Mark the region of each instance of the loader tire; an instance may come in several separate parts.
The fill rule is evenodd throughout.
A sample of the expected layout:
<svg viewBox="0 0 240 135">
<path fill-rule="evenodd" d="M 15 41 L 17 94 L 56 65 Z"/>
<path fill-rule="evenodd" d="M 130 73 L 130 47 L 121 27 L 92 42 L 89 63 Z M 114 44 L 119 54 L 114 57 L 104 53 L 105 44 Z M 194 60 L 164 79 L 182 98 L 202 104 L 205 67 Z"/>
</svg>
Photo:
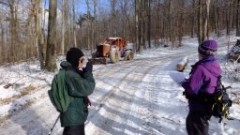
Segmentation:
<svg viewBox="0 0 240 135">
<path fill-rule="evenodd" d="M 126 60 L 132 60 L 134 56 L 134 54 L 131 50 L 127 50 L 125 53 L 124 60 L 128 61 Z"/>
<path fill-rule="evenodd" d="M 111 49 L 109 56 L 110 54 L 110 61 L 113 63 L 117 63 L 119 61 L 120 57 L 120 52 L 116 49 Z"/>
</svg>

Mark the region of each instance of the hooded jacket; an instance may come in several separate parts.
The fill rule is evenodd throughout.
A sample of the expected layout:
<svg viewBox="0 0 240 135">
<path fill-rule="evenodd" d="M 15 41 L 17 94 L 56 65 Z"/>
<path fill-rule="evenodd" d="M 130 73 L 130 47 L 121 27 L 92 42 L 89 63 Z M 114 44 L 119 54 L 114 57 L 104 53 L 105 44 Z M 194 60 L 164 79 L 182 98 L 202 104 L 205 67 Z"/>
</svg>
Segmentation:
<svg viewBox="0 0 240 135">
<path fill-rule="evenodd" d="M 60 112 L 60 117 L 61 125 L 62 127 L 80 125 L 84 124 L 87 118 L 88 114 L 88 110 L 87 105 L 84 101 L 84 97 L 89 96 L 94 91 L 95 85 L 95 80 L 94 80 L 92 72 L 88 71 L 84 72 L 80 75 L 75 71 L 70 63 L 66 61 L 65 61 L 60 64 L 61 68 L 58 74 L 62 74 L 61 75 L 58 82 L 58 87 L 63 88 L 64 88 L 65 94 L 67 90 L 67 94 L 66 94 L 62 96 L 68 97 L 70 96 L 71 101 L 68 106 L 65 112 Z M 70 98 L 65 98 L 68 99 Z"/>
<path fill-rule="evenodd" d="M 212 94 L 215 92 L 217 85 L 217 80 L 221 73 L 222 72 L 219 64 L 214 56 L 208 56 L 203 59 L 197 62 L 192 68 L 189 79 L 182 83 L 182 87 L 184 88 L 186 93 L 190 95 L 197 95 L 202 92 L 208 94 Z M 189 106 L 190 110 L 203 111 L 208 111 L 208 105 L 205 103 L 191 99 L 189 99 Z"/>
</svg>

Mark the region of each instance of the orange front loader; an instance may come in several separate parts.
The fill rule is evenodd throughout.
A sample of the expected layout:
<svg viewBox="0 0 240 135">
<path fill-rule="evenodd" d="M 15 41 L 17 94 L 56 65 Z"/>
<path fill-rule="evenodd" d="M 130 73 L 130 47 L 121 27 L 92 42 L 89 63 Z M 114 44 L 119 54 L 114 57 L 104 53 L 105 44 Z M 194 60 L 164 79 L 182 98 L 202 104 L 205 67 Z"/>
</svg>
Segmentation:
<svg viewBox="0 0 240 135">
<path fill-rule="evenodd" d="M 121 57 L 124 57 L 124 60 L 132 60 L 134 56 L 133 50 L 133 46 L 127 45 L 127 41 L 120 37 L 109 37 L 102 42 L 97 45 L 97 50 L 92 55 L 92 59 L 89 59 L 93 64 L 100 63 L 106 64 L 107 62 L 107 58 L 110 58 L 110 61 L 113 63 L 115 63 L 119 61 Z"/>
</svg>

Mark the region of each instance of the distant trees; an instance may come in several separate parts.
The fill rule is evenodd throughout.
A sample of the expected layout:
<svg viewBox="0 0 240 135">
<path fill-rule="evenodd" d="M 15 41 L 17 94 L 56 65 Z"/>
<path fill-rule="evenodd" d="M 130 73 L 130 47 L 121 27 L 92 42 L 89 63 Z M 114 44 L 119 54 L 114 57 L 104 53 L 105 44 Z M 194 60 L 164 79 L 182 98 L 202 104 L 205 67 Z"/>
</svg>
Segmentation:
<svg viewBox="0 0 240 135">
<path fill-rule="evenodd" d="M 93 52 L 97 43 L 110 36 L 120 36 L 136 44 L 136 52 L 139 53 L 144 49 L 165 44 L 175 47 L 181 46 L 183 37 L 187 35 L 193 37 L 197 37 L 199 42 L 208 38 L 213 34 L 220 36 L 223 34 L 229 35 L 231 32 L 236 31 L 236 35 L 240 36 L 240 0 L 149 0 L 108 0 L 103 3 L 99 0 L 85 0 L 81 3 L 80 0 L 53 0 L 49 1 L 45 0 L 0 0 L 0 49 L 1 55 L 0 60 L 0 64 L 17 62 L 22 60 L 27 61 L 34 59 L 39 59 L 41 69 L 46 69 L 50 71 L 54 71 L 55 63 L 56 55 L 64 55 L 67 49 L 74 46 L 76 47 L 89 49 Z M 45 7 L 47 1 L 54 6 L 54 14 L 52 9 Z M 85 6 L 86 10 L 78 9 Z M 49 23 L 47 18 L 49 13 Z M 155 41 L 153 45 L 151 41 Z"/>
</svg>

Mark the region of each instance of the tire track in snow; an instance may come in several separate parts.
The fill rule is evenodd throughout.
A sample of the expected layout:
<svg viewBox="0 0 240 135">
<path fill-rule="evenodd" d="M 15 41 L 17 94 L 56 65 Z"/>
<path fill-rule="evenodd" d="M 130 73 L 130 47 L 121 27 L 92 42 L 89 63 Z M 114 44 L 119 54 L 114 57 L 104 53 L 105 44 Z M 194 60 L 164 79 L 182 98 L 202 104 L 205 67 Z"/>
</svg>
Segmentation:
<svg viewBox="0 0 240 135">
<path fill-rule="evenodd" d="M 135 62 L 129 63 L 124 63 L 124 66 L 120 66 L 120 69 L 123 69 L 127 67 L 131 67 L 127 74 L 106 94 L 102 99 L 103 104 L 98 105 L 101 106 L 93 112 L 89 117 L 90 121 L 87 128 L 96 129 L 87 134 L 93 134 L 91 133 L 98 134 L 138 134 L 149 133 L 148 129 L 141 128 L 142 124 L 146 124 L 145 120 L 140 118 L 141 114 L 141 110 L 137 110 L 139 109 L 134 107 L 139 106 L 142 108 L 148 108 L 148 104 L 144 104 L 147 102 L 153 102 L 149 99 L 145 99 L 136 97 L 136 92 L 138 88 L 136 86 L 140 85 L 143 80 L 149 73 L 151 71 L 158 65 L 171 59 L 179 57 L 179 53 L 178 55 L 169 57 L 151 59 L 150 63 L 146 67 L 146 63 L 150 60 L 140 60 Z M 113 72 L 106 74 L 105 77 L 112 75 Z M 115 75 L 121 70 L 115 70 L 114 76 Z M 116 68 L 119 67 L 119 65 L 116 65 Z M 136 65 L 133 67 L 129 65 Z M 96 79 L 100 79 L 97 76 Z M 143 102 L 141 100 L 147 100 Z M 131 80 L 129 82 L 126 80 Z M 182 53 L 182 55 L 184 54 L 186 53 Z"/>
<path fill-rule="evenodd" d="M 141 92 L 143 92 L 146 96 L 145 97 L 149 100 L 148 104 L 148 108 L 146 110 L 146 114 L 145 116 L 146 122 L 144 126 L 148 131 L 149 132 L 144 134 L 150 134 L 154 135 L 159 134 L 185 134 L 183 130 L 184 128 L 184 119 L 180 117 L 184 114 L 180 115 L 179 116 L 179 112 L 175 112 L 176 108 L 185 108 L 187 107 L 180 104 L 179 105 L 179 100 L 177 97 L 180 93 L 180 96 L 182 92 L 181 90 L 169 89 L 169 86 L 173 85 L 169 82 L 167 75 L 168 77 L 168 72 L 164 71 L 160 71 L 166 66 L 160 66 L 156 67 L 151 71 L 149 73 L 143 80 L 147 83 L 143 85 L 146 90 Z M 173 128 L 178 126 L 178 129 Z"/>
<path fill-rule="evenodd" d="M 164 104 L 168 106 L 169 101 L 164 101 L 170 99 L 171 99 L 177 95 L 178 95 L 179 91 L 173 90 L 164 90 L 161 85 L 165 81 L 163 80 L 164 75 L 167 75 L 166 71 L 162 72 L 160 71 L 165 67 L 163 63 L 167 63 L 171 58 L 172 60 L 174 56 L 169 58 L 161 59 L 158 61 L 154 61 L 155 65 L 150 65 L 154 67 L 146 73 L 145 77 L 143 79 L 143 84 L 139 86 L 139 91 L 136 92 L 136 96 L 140 97 L 144 97 L 145 101 L 144 99 L 145 108 L 139 108 L 134 105 L 131 107 L 134 108 L 139 111 L 136 112 L 142 112 L 144 113 L 138 116 L 139 117 L 145 120 L 145 123 L 142 123 L 142 128 L 143 126 L 146 132 L 140 133 L 143 134 L 148 134 L 146 135 L 153 134 L 166 134 L 166 131 L 163 130 L 166 129 L 166 127 L 172 124 L 173 124 L 178 126 L 182 124 L 168 117 L 164 116 L 164 114 L 160 115 L 155 114 L 157 113 L 161 113 L 168 109 L 163 110 L 159 107 L 166 108 L 160 104 Z M 164 125 L 158 122 L 159 119 L 162 123 L 164 120 Z M 163 100 L 159 100 L 159 98 L 163 98 Z M 167 129 L 167 131 L 171 131 L 171 129 Z M 173 128 L 172 131 L 176 131 Z M 176 55 L 175 58 L 177 58 Z M 161 105 L 160 107 L 158 106 Z M 133 114 L 136 115 L 138 114 Z"/>
<path fill-rule="evenodd" d="M 106 98 L 105 96 L 104 100 L 105 104 L 102 107 L 98 112 L 101 116 L 96 116 L 98 117 L 96 118 L 103 117 L 105 118 L 102 119 L 96 123 L 96 121 L 92 122 L 92 123 L 96 125 L 100 128 L 98 131 L 91 131 L 95 134 L 118 134 L 123 133 L 123 130 L 127 129 L 132 130 L 136 130 L 135 128 L 128 126 L 124 125 L 124 120 L 126 121 L 129 116 L 126 112 L 128 112 L 130 108 L 128 107 L 131 102 L 132 102 L 130 98 L 136 90 L 134 89 L 136 88 L 131 87 L 130 83 L 137 82 L 141 82 L 141 79 L 139 79 L 139 75 L 135 76 L 135 72 L 136 68 L 139 68 L 138 65 L 133 67 L 128 65 L 130 64 L 126 64 L 123 68 L 121 65 L 121 69 L 123 69 L 126 67 L 131 67 L 131 68 L 127 74 L 122 78 L 118 84 L 116 84 L 114 88 L 110 91 L 112 93 Z M 104 129 L 105 133 L 103 133 L 100 129 Z M 129 83 L 126 83 L 126 80 L 130 80 Z M 114 127 L 118 128 L 118 130 L 111 128 Z M 119 114 L 122 118 L 117 118 L 118 116 Z M 108 116 L 108 118 L 107 119 L 103 116 Z M 130 63 L 131 66 L 134 63 Z M 119 106 L 119 103 L 121 103 L 121 106 Z M 118 111 L 120 110 L 126 110 L 124 111 Z M 125 88 L 128 86 L 129 89 Z M 125 89 L 126 90 L 128 91 L 126 93 Z"/>
</svg>

